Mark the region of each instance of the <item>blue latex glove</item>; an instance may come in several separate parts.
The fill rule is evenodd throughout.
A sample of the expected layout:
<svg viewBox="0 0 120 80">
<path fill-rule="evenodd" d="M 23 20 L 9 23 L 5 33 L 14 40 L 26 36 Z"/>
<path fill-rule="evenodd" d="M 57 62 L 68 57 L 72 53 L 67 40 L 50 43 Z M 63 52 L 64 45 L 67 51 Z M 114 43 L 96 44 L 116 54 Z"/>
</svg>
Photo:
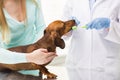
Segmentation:
<svg viewBox="0 0 120 80">
<path fill-rule="evenodd" d="M 93 29 L 100 30 L 98 29 L 108 28 L 110 25 L 110 19 L 106 18 L 97 18 L 95 19 L 91 22 L 86 25 L 87 27 L 87 29 Z"/>
</svg>

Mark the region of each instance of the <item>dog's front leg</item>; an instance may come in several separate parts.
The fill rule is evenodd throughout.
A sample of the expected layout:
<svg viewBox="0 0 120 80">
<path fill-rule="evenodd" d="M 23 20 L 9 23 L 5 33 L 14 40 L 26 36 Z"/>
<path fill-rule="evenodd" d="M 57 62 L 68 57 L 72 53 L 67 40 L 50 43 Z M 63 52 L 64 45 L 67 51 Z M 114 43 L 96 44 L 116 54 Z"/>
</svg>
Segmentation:
<svg viewBox="0 0 120 80">
<path fill-rule="evenodd" d="M 44 66 L 40 65 L 40 69 L 39 67 L 40 73 L 39 72 L 40 77 L 42 73 L 43 74 L 47 76 L 47 78 L 54 79 L 56 79 L 57 75 L 54 74 L 49 72 L 47 68 Z"/>
</svg>

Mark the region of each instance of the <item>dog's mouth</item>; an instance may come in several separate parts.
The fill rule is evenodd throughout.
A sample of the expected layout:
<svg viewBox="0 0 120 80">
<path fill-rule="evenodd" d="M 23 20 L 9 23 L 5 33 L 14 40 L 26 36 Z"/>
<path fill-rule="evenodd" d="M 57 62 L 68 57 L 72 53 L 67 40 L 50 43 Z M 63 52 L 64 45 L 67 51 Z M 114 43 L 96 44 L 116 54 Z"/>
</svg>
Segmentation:
<svg viewBox="0 0 120 80">
<path fill-rule="evenodd" d="M 61 36 L 67 33 L 71 30 L 72 30 L 72 27 L 76 25 L 75 20 L 68 20 L 70 21 L 66 21 L 64 24 L 64 26 L 62 30 L 61 31 L 62 35 L 61 33 Z"/>
</svg>

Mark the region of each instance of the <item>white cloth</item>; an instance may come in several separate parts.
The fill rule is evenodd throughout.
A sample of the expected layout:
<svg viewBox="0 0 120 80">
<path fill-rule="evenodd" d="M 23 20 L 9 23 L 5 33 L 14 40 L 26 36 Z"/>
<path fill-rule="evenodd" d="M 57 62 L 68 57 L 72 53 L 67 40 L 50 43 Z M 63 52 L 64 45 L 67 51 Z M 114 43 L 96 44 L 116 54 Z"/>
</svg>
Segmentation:
<svg viewBox="0 0 120 80">
<path fill-rule="evenodd" d="M 90 8 L 91 10 L 92 8 L 92 7 L 96 0 L 89 0 Z"/>
<path fill-rule="evenodd" d="M 110 0 L 96 0 L 96 1 L 93 5 L 92 11 L 91 13 L 89 2 L 89 0 L 68 0 L 68 1 L 65 7 L 64 16 L 64 20 L 72 19 L 70 18 L 72 17 L 76 17 L 80 22 L 77 29 L 72 31 L 72 36 L 70 48 L 68 54 L 67 53 L 66 65 L 68 72 L 69 80 L 120 80 L 119 73 L 120 75 L 120 21 L 119 23 L 120 17 L 120 0 L 114 0 L 116 1 Z M 80 27 L 83 26 L 92 20 L 99 17 L 105 17 L 110 18 L 111 22 L 109 32 L 107 29 L 99 30 L 94 30 L 96 29 L 91 30 L 87 30 L 83 28 Z"/>
</svg>

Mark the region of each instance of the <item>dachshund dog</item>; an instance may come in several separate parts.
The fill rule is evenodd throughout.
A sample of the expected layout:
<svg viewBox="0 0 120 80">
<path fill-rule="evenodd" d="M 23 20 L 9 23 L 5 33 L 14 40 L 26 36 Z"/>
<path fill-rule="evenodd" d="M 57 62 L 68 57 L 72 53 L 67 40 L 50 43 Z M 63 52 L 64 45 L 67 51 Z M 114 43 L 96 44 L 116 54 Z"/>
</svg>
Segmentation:
<svg viewBox="0 0 120 80">
<path fill-rule="evenodd" d="M 47 28 L 44 30 L 44 34 L 42 38 L 35 43 L 34 44 L 30 44 L 25 46 L 20 46 L 7 49 L 11 51 L 26 53 L 29 53 L 35 50 L 40 48 L 44 48 L 48 50 L 50 52 L 54 52 L 56 51 L 56 47 L 60 47 L 62 50 L 65 46 L 65 43 L 63 39 L 61 39 L 61 37 L 72 29 L 72 25 L 73 26 L 75 25 L 75 21 L 73 20 L 65 21 L 57 20 L 49 24 Z M 38 65 L 34 63 L 26 63 L 10 64 L 4 64 L 0 63 L 0 70 L 4 70 L 8 69 L 13 71 L 24 70 L 35 70 L 39 69 L 39 75 L 43 74 L 47 76 L 47 78 L 55 78 L 58 76 L 54 74 L 49 72 L 45 66 L 46 65 L 49 63 L 42 65 Z M 42 77 L 41 75 L 40 77 Z"/>
</svg>

